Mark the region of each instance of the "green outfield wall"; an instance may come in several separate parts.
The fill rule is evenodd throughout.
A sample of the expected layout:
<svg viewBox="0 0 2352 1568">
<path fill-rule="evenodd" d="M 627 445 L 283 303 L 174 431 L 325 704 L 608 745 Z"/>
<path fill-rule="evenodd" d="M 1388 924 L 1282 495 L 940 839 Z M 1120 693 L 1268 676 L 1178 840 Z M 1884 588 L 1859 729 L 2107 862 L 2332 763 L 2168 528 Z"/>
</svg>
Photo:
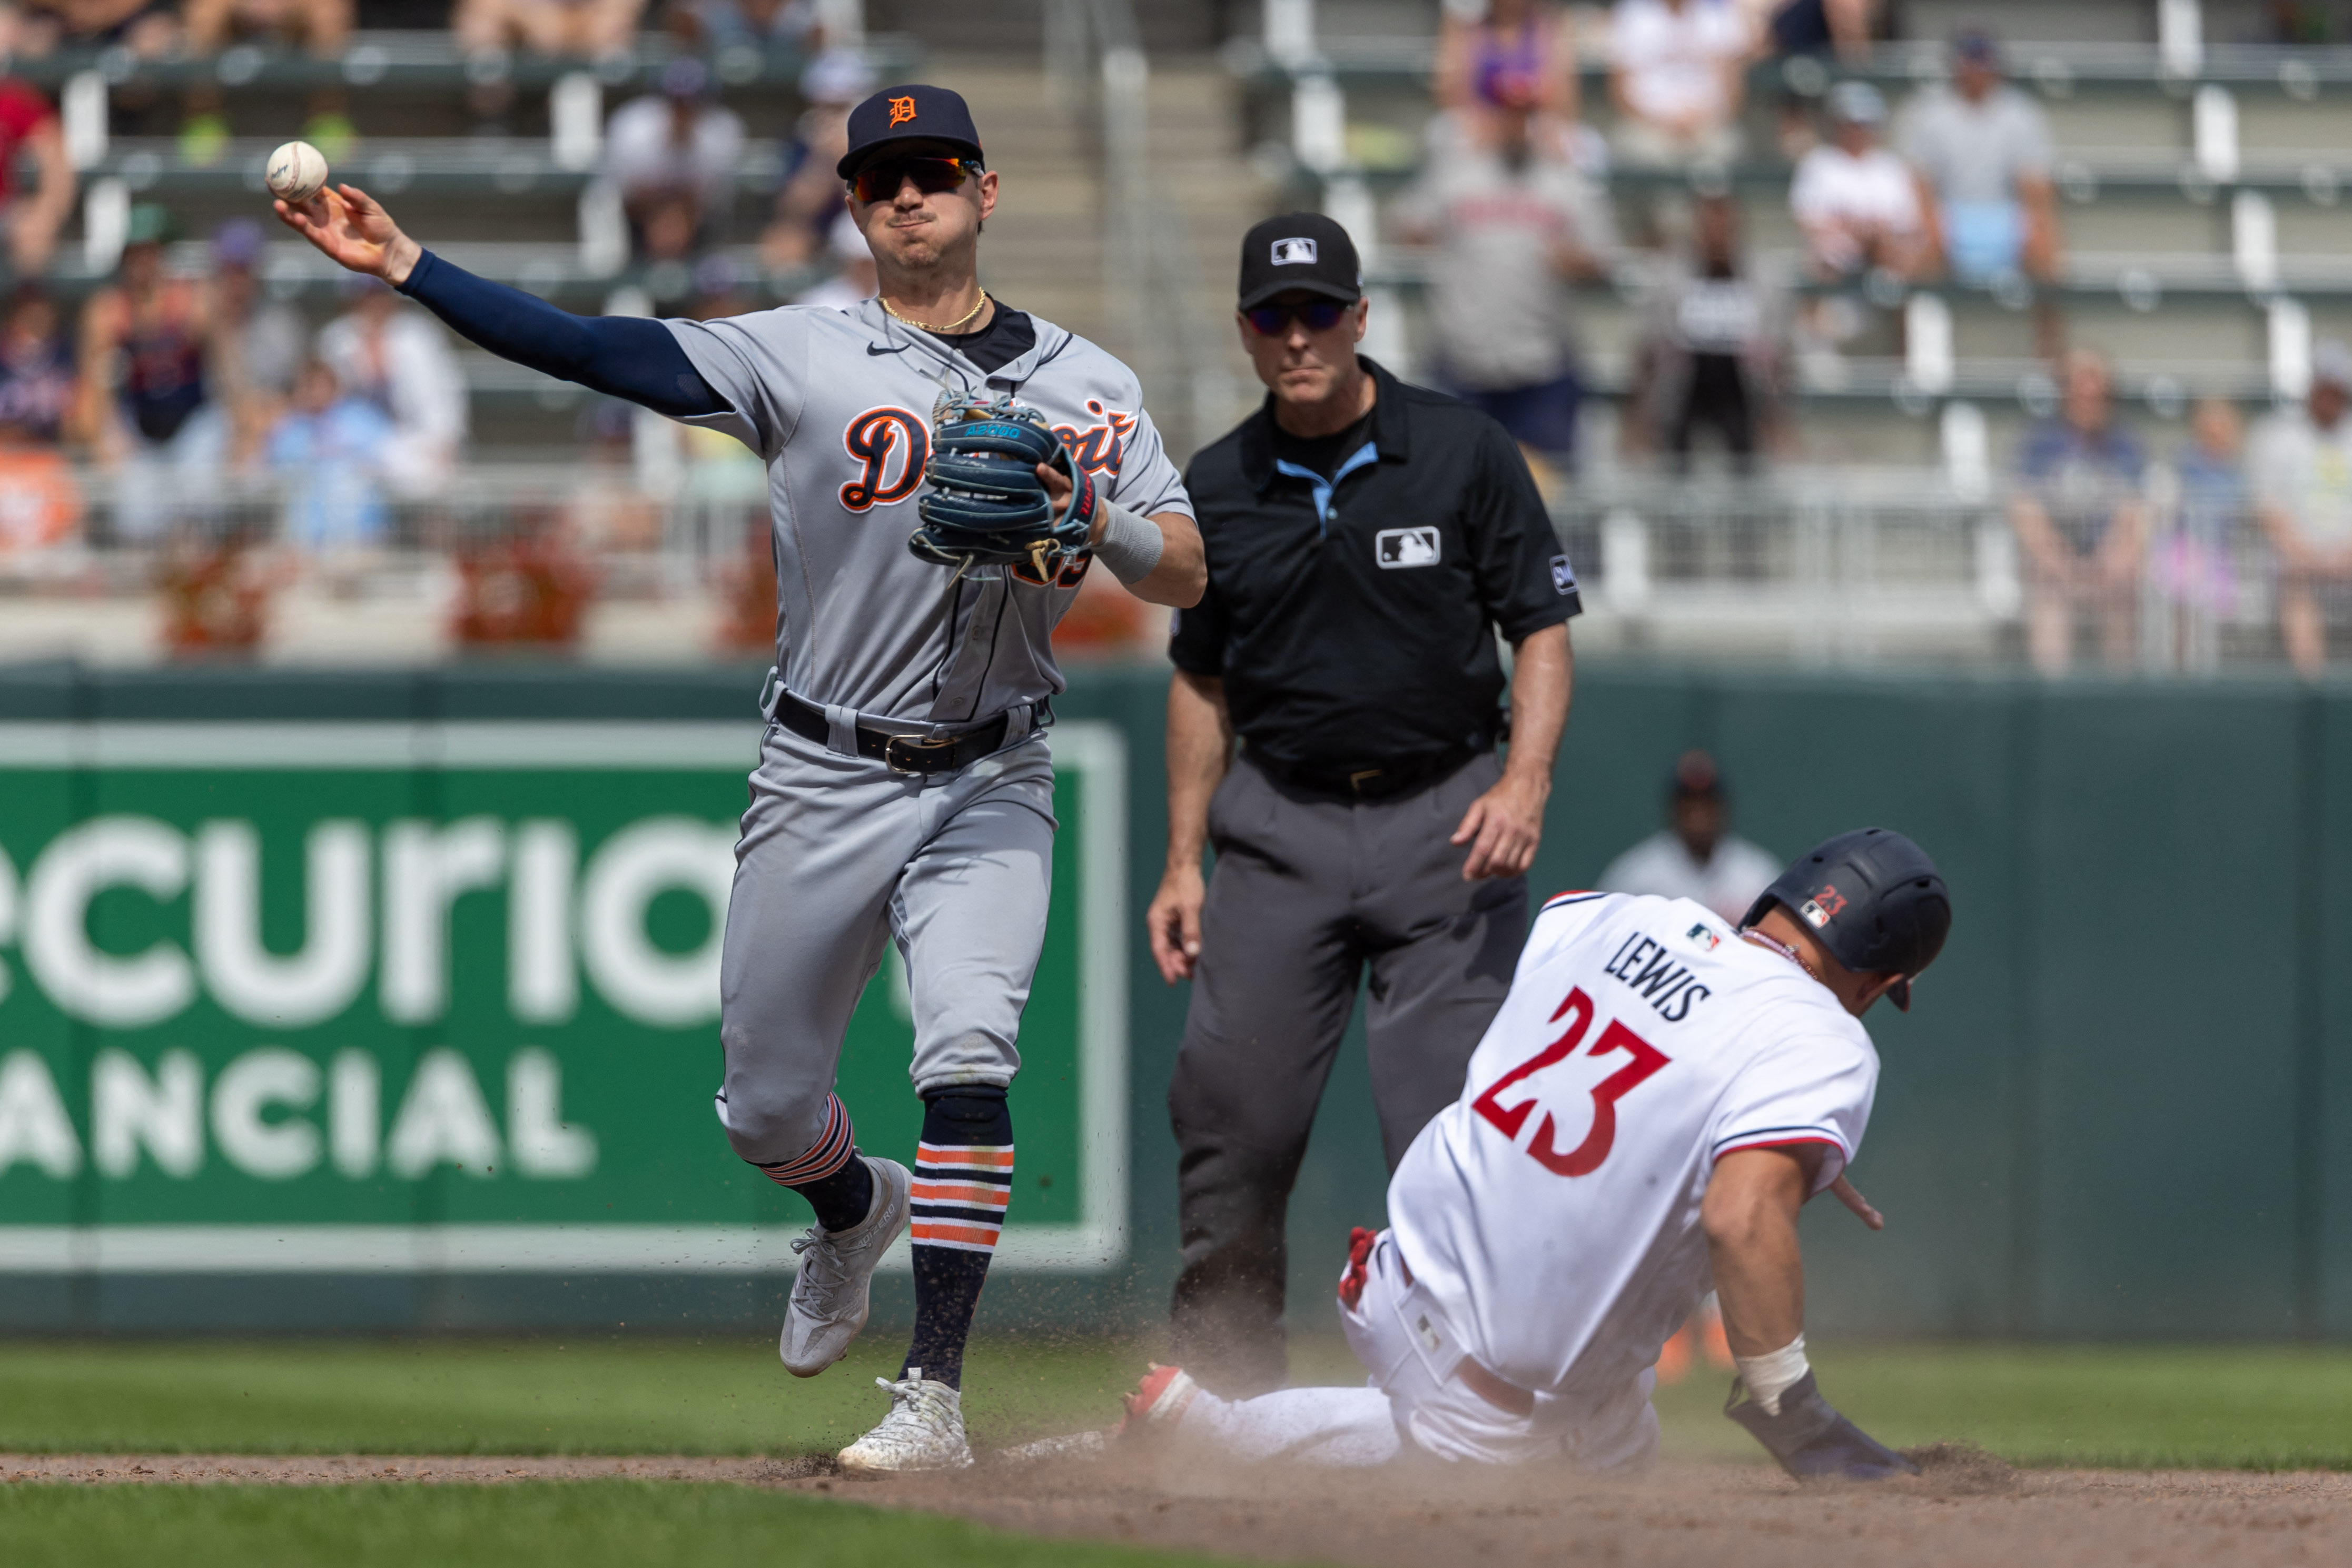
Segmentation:
<svg viewBox="0 0 2352 1568">
<path fill-rule="evenodd" d="M 501 665 L 385 674 L 173 670 L 99 674 L 60 664 L 0 674 L 0 1329 L 59 1332 L 772 1326 L 803 1212 L 730 1155 L 714 1121 L 716 949 L 743 775 L 757 741 L 756 669 L 660 674 Z M 1954 888 L 1956 927 L 1912 1014 L 1872 1016 L 1885 1068 L 1857 1181 L 1890 1216 L 1875 1237 L 1828 1205 L 1806 1221 L 1815 1332 L 2075 1338 L 2352 1335 L 2352 692 L 2265 684 L 2159 685 L 1671 672 L 1599 664 L 1582 670 L 1535 891 L 1578 886 L 1656 822 L 1665 770 L 1683 747 L 1713 748 L 1733 789 L 1738 830 L 1783 855 L 1854 824 L 1898 826 L 1936 853 Z M 1024 1032 L 1016 1200 L 984 1319 L 1066 1329 L 1149 1323 L 1174 1272 L 1173 1160 L 1163 1101 L 1184 1004 L 1151 970 L 1139 920 L 1162 856 L 1160 672 L 1082 669 L 1060 707 L 1055 916 Z M 1295 1304 L 1319 1325 L 1349 1225 L 1378 1221 L 1383 1180 L 1360 1050 L 1344 1052 L 1293 1207 Z M 907 1083 L 905 984 L 894 960 L 874 979 L 845 1053 L 840 1083 L 869 1148 L 911 1146 L 919 1112 Z M 879 1287 L 880 1317 L 906 1315 L 904 1265 Z"/>
</svg>

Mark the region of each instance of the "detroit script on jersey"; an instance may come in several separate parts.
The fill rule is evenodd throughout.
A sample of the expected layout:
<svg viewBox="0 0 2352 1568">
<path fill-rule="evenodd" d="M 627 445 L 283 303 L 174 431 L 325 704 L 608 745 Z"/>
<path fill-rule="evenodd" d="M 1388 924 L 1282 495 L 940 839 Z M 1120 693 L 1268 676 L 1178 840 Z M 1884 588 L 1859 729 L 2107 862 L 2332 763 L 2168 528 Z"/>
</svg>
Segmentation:
<svg viewBox="0 0 2352 1568">
<path fill-rule="evenodd" d="M 1461 1342 L 1484 1365 L 1519 1386 L 1601 1400 L 1645 1370 L 1709 1285 L 1699 1208 L 1715 1160 L 1737 1149 L 1807 1143 L 1825 1149 L 1819 1184 L 1826 1187 L 1859 1147 L 1874 1091 L 1878 1061 L 1866 1033 L 1824 988 L 1783 956 L 1739 939 L 1717 915 L 1690 900 L 1582 893 L 1551 900 L 1537 918 L 1505 1003 L 1471 1060 L 1463 1097 L 1433 1120 L 1408 1151 L 1389 1187 L 1390 1218 L 1405 1262 L 1440 1304 Z"/>
<path fill-rule="evenodd" d="M 987 372 L 938 339 L 895 321 L 873 300 L 849 310 L 798 306 L 707 322 L 667 322 L 705 379 L 732 407 L 692 421 L 736 434 L 768 464 L 779 607 L 778 664 L 785 686 L 806 701 L 896 720 L 963 725 L 1064 690 L 1050 637 L 1084 575 L 1083 562 L 1042 580 L 1016 570 L 964 574 L 917 559 L 907 550 L 929 449 L 929 410 L 943 391 L 991 396 L 1008 392 L 1043 413 L 1089 470 L 1105 497 L 1141 515 L 1192 509 L 1147 413 L 1133 373 L 1098 347 L 1033 315 L 1036 344 L 1014 361 Z"/>
</svg>

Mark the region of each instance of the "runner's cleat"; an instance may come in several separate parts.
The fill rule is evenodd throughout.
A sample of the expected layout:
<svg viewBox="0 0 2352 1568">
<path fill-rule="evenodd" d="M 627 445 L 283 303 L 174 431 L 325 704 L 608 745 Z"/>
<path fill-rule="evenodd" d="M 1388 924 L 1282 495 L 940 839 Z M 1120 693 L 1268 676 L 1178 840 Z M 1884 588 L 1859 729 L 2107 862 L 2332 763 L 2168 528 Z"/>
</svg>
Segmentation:
<svg viewBox="0 0 2352 1568">
<path fill-rule="evenodd" d="M 890 1392 L 893 1407 L 878 1426 L 839 1453 L 838 1459 L 844 1475 L 874 1477 L 900 1473 L 970 1468 L 974 1462 L 965 1434 L 958 1390 L 941 1383 L 921 1379 L 919 1368 L 909 1368 L 908 1378 L 897 1382 L 877 1377 L 877 1385 Z"/>
<path fill-rule="evenodd" d="M 798 1377 L 815 1376 L 842 1357 L 868 1321 L 871 1279 L 886 1249 L 909 1224 L 911 1176 L 906 1167 L 887 1159 L 861 1155 L 872 1172 L 875 1193 L 867 1217 L 848 1229 L 833 1233 L 815 1226 L 791 1245 L 801 1260 L 780 1341 L 780 1355 L 787 1369 Z"/>
</svg>

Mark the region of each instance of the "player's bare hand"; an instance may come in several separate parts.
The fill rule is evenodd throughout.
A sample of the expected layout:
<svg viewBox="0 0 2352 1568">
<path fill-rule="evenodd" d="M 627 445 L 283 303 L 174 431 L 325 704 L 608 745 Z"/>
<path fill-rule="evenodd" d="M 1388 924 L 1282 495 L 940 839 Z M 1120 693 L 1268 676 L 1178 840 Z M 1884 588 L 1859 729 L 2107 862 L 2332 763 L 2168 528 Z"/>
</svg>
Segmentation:
<svg viewBox="0 0 2352 1568">
<path fill-rule="evenodd" d="M 1833 1180 L 1830 1191 L 1873 1231 L 1884 1230 L 1885 1218 L 1842 1174 Z"/>
<path fill-rule="evenodd" d="M 1038 464 L 1036 472 L 1045 490 L 1048 498 L 1057 514 L 1067 504 L 1073 490 L 1071 480 L 1057 469 L 1046 464 Z"/>
<path fill-rule="evenodd" d="M 380 204 L 357 187 L 347 183 L 322 190 L 299 205 L 278 200 L 272 203 L 278 218 L 337 264 L 352 271 L 375 276 L 394 286 L 405 281 L 423 253 L 420 246 L 399 229 Z"/>
<path fill-rule="evenodd" d="M 1450 841 L 1454 845 L 1471 845 L 1462 873 L 1465 881 L 1521 875 L 1530 867 L 1540 841 L 1543 811 L 1549 789 L 1549 779 L 1530 780 L 1507 771 L 1503 779 L 1472 803 Z"/>
<path fill-rule="evenodd" d="M 1148 910 L 1147 923 L 1152 956 L 1166 983 L 1192 977 L 1201 947 L 1201 917 L 1205 894 L 1204 881 L 1197 865 L 1170 867 Z"/>
</svg>

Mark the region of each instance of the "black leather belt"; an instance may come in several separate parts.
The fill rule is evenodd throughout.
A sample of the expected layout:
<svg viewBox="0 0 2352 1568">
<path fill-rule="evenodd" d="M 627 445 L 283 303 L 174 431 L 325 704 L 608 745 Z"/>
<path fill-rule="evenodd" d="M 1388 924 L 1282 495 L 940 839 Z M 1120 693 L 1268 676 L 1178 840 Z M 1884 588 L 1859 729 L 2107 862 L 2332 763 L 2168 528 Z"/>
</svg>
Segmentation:
<svg viewBox="0 0 2352 1568">
<path fill-rule="evenodd" d="M 856 752 L 862 756 L 885 762 L 892 772 L 908 775 L 931 775 L 957 771 L 1003 747 L 1010 725 L 1010 715 L 1003 715 L 975 729 L 940 738 L 887 732 L 859 724 L 855 730 Z M 830 745 L 832 730 L 824 711 L 786 692 L 778 693 L 773 716 L 784 727 L 819 745 Z"/>
<path fill-rule="evenodd" d="M 1375 800 L 1400 797 L 1449 775 L 1482 753 L 1465 748 L 1404 764 L 1353 769 L 1325 769 L 1284 764 L 1251 752 L 1254 763 L 1272 779 L 1296 789 L 1354 800 Z"/>
</svg>

